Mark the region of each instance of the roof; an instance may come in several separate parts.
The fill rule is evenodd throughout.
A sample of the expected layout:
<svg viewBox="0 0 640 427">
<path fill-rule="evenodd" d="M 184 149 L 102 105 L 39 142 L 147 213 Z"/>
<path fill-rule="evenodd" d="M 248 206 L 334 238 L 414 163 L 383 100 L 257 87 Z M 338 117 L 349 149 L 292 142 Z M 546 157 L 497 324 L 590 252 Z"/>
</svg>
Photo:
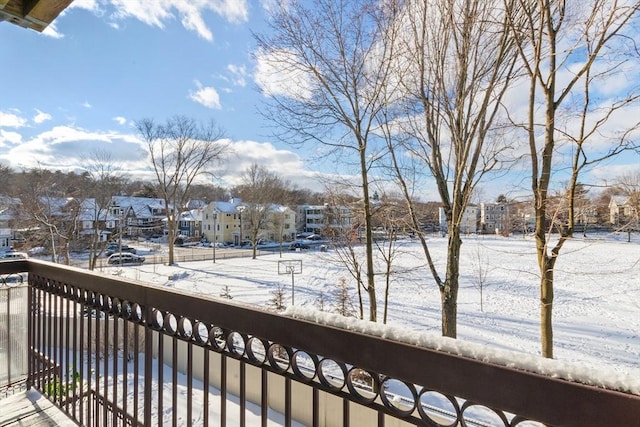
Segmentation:
<svg viewBox="0 0 640 427">
<path fill-rule="evenodd" d="M 29 28 L 41 32 L 65 9 L 71 4 L 73 0 L 0 0 L 0 21 L 6 21 L 22 27 Z"/>
<path fill-rule="evenodd" d="M 158 218 L 166 216 L 165 211 L 164 199 L 154 198 L 137 197 L 127 196 L 113 196 L 111 207 L 118 206 L 124 209 L 131 209 L 132 213 L 138 218 L 151 218 L 156 217 Z M 155 210 L 164 212 L 161 214 L 159 213 L 154 215 L 153 210 Z"/>
</svg>

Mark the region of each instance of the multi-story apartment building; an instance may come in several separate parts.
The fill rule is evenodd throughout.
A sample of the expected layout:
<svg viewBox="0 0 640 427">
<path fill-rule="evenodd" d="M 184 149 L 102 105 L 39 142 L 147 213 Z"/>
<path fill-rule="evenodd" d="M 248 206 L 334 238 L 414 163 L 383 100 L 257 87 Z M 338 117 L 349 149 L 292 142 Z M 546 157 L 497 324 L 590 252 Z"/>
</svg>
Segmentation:
<svg viewBox="0 0 640 427">
<path fill-rule="evenodd" d="M 235 245 L 240 244 L 245 236 L 241 236 L 241 213 L 243 205 L 240 199 L 232 199 L 228 202 L 218 201 L 212 202 L 206 205 L 202 210 L 202 233 L 210 242 L 217 243 L 231 243 Z"/>
<path fill-rule="evenodd" d="M 251 239 L 247 208 L 250 209 L 248 205 L 243 203 L 240 199 L 234 198 L 227 202 L 221 201 L 211 202 L 202 209 L 202 233 L 210 242 L 227 243 L 238 245 Z M 259 235 L 265 239 L 279 241 L 280 239 L 287 240 L 295 238 L 296 231 L 295 212 L 287 207 L 279 205 L 270 205 L 269 210 L 269 217 Z"/>
<path fill-rule="evenodd" d="M 350 208 L 343 206 L 334 206 L 327 204 L 322 205 L 300 205 L 297 209 L 297 216 L 296 227 L 299 231 L 303 232 L 321 234 L 323 229 L 327 227 L 346 229 L 351 229 L 353 222 L 353 215 Z"/>
<path fill-rule="evenodd" d="M 461 220 L 460 227 L 460 232 L 464 234 L 478 233 L 478 227 L 480 216 L 479 209 L 477 205 L 468 205 L 465 209 Z M 444 208 L 440 207 L 439 212 L 440 229 L 442 233 L 446 233 L 448 228 L 447 225 L 446 217 L 444 212 Z"/>
<path fill-rule="evenodd" d="M 502 234 L 510 232 L 509 207 L 507 203 L 480 203 L 480 232 L 483 234 Z"/>
</svg>

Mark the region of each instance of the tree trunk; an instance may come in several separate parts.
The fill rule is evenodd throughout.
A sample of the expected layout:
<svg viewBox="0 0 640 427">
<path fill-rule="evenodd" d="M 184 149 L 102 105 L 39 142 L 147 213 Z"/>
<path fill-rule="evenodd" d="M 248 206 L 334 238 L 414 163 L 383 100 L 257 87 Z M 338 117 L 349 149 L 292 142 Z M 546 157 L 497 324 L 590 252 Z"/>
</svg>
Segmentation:
<svg viewBox="0 0 640 427">
<path fill-rule="evenodd" d="M 447 257 L 446 278 L 442 287 L 440 287 L 442 314 L 442 335 L 453 338 L 457 338 L 457 300 L 459 284 L 459 259 L 462 242 L 459 227 L 448 226 L 449 238 L 447 252 Z"/>
<path fill-rule="evenodd" d="M 173 216 L 168 216 L 168 222 L 167 226 L 168 236 L 168 244 L 169 254 L 168 265 L 174 265 L 174 247 L 176 235 L 175 225 L 174 221 Z"/>
<path fill-rule="evenodd" d="M 368 183 L 367 162 L 367 157 L 365 148 L 360 148 L 360 158 L 364 208 L 365 230 L 365 237 L 367 280 L 367 290 L 370 307 L 369 320 L 373 322 L 377 322 L 377 307 L 376 292 L 373 259 L 373 244 L 372 221 L 372 215 Z"/>
<path fill-rule="evenodd" d="M 553 282 L 554 270 L 550 260 L 544 254 L 540 258 L 542 263 L 541 268 L 544 272 L 541 278 L 540 291 L 540 295 L 541 311 L 540 315 L 541 325 L 541 338 L 542 356 L 546 358 L 553 358 L 553 338 L 552 317 L 554 293 Z"/>
</svg>

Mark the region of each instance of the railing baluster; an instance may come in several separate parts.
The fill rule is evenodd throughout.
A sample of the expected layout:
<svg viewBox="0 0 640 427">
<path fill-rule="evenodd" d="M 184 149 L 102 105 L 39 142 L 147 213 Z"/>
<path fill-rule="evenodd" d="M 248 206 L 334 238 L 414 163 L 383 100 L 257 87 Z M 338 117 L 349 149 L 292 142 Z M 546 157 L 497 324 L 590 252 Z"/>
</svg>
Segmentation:
<svg viewBox="0 0 640 427">
<path fill-rule="evenodd" d="M 312 406 L 313 404 L 312 424 L 314 427 L 318 427 L 319 425 L 319 389 L 314 387 L 312 391 Z"/>
<path fill-rule="evenodd" d="M 239 368 L 240 394 L 239 398 L 240 408 L 240 425 L 243 427 L 246 425 L 246 365 L 244 361 L 240 359 L 239 364 Z"/>
<path fill-rule="evenodd" d="M 108 427 L 108 420 L 110 404 L 108 383 L 109 371 L 109 313 L 103 306 L 102 311 L 104 314 L 103 345 L 102 356 L 104 373 L 103 376 L 103 391 L 102 395 L 103 407 L 103 425 Z M 106 303 L 102 302 L 105 306 Z M 106 299 L 106 296 L 102 297 Z"/>
<path fill-rule="evenodd" d="M 92 351 L 93 347 L 93 336 L 92 332 L 94 320 L 93 317 L 93 312 L 91 306 L 85 305 L 85 312 L 87 324 L 87 355 L 86 359 L 87 363 L 88 391 L 89 400 L 87 403 L 87 424 L 92 426 L 92 414 L 95 409 L 94 402 L 95 396 L 93 392 L 93 381 L 95 373 L 95 369 L 93 367 L 93 362 L 94 352 Z M 89 297 L 88 293 L 85 297 Z M 84 303 L 88 305 L 88 302 Z"/>
<path fill-rule="evenodd" d="M 164 350 L 163 352 L 164 344 L 164 334 L 158 332 L 158 349 L 157 370 L 158 394 L 157 398 L 158 402 L 158 427 L 161 427 L 163 423 L 164 405 L 163 407 L 164 398 L 163 388 L 164 382 Z"/>
<path fill-rule="evenodd" d="M 187 404 L 187 427 L 191 427 L 193 424 L 193 344 L 190 340 L 187 344 Z"/>
<path fill-rule="evenodd" d="M 79 384 L 78 382 L 77 373 L 79 376 L 78 369 L 78 327 L 77 306 L 77 302 L 74 298 L 71 307 L 73 307 L 71 315 L 72 315 L 72 334 L 71 338 L 72 342 L 71 348 L 72 356 L 72 368 L 73 374 L 72 385 L 72 413 L 73 419 L 77 421 L 79 417 L 78 410 L 78 396 L 79 390 L 77 390 Z M 70 287 L 70 292 L 75 296 L 75 287 Z"/>
<path fill-rule="evenodd" d="M 350 425 L 349 400 L 345 398 L 343 398 L 343 421 L 342 425 L 343 427 L 347 427 Z"/>
<path fill-rule="evenodd" d="M 55 390 L 55 384 L 52 379 L 53 371 L 52 367 L 50 365 L 53 358 L 53 345 L 52 341 L 54 338 L 57 331 L 55 329 L 55 322 L 52 318 L 53 314 L 53 297 L 52 293 L 48 293 L 47 298 L 47 326 L 45 330 L 46 336 L 46 354 L 47 358 L 44 363 L 45 365 L 46 379 L 44 385 L 46 389 L 46 395 L 54 400 L 55 400 L 55 393 L 52 397 L 52 390 Z"/>
<path fill-rule="evenodd" d="M 210 361 L 209 354 L 210 354 L 209 350 L 205 348 L 203 358 L 204 367 L 203 378 L 203 427 L 208 427 L 209 423 L 209 398 L 210 370 L 209 365 Z"/>
<path fill-rule="evenodd" d="M 64 301 L 65 307 L 64 317 L 64 338 L 65 344 L 63 349 L 64 351 L 64 367 L 65 373 L 64 377 L 67 384 L 65 395 L 65 412 L 69 413 L 73 411 L 73 406 L 70 411 L 69 405 L 73 403 L 73 399 L 75 396 L 75 390 L 73 372 L 74 368 L 69 354 L 71 349 L 70 344 L 70 334 L 71 336 L 70 323 L 71 320 L 69 316 L 70 310 L 70 299 L 66 296 Z"/>
<path fill-rule="evenodd" d="M 140 332 L 141 325 L 136 322 L 134 328 L 134 352 L 135 356 L 133 361 L 134 363 L 134 380 L 133 384 L 134 388 L 133 398 L 134 412 L 134 419 L 138 420 L 140 419 L 139 402 L 139 382 L 140 378 L 139 374 L 140 344 L 139 346 Z"/>
<path fill-rule="evenodd" d="M 112 360 L 113 364 L 112 371 L 112 383 L 113 407 L 112 422 L 114 427 L 118 424 L 117 422 L 119 413 L 118 390 L 119 385 L 117 380 L 118 372 L 119 351 L 117 350 L 120 348 L 119 343 L 119 320 L 117 316 L 113 316 L 113 335 L 112 354 L 113 352 Z"/>
<path fill-rule="evenodd" d="M 220 365 L 221 377 L 220 392 L 220 396 L 221 400 L 220 405 L 220 427 L 226 427 L 227 408 L 226 404 L 227 400 L 227 357 L 224 352 L 220 354 L 220 358 L 221 356 Z"/>
<path fill-rule="evenodd" d="M 60 283 L 56 281 L 56 294 L 54 298 L 55 304 L 55 323 L 57 326 L 57 335 L 54 339 L 55 346 L 54 350 L 55 358 L 53 362 L 56 367 L 56 372 L 59 377 L 55 379 L 59 389 L 57 393 L 57 397 L 60 407 L 63 407 L 64 398 L 67 394 L 65 386 L 67 367 L 64 362 L 63 353 L 64 348 L 63 343 L 64 339 L 63 335 L 64 327 L 64 323 L 63 302 L 60 295 L 62 291 L 62 287 Z"/>
<path fill-rule="evenodd" d="M 178 411 L 177 393 L 178 389 L 178 339 L 174 336 L 171 337 L 172 347 L 172 407 L 172 426 L 177 427 Z"/>
<path fill-rule="evenodd" d="M 151 400 L 147 397 L 151 395 L 153 384 L 153 371 L 152 367 L 153 357 L 153 332 L 151 328 L 151 320 L 153 312 L 152 307 L 148 306 L 144 308 L 144 319 L 142 323 L 144 326 L 145 341 L 144 364 L 144 426 L 150 426 L 151 424 L 153 414 Z M 163 351 L 159 348 L 159 352 Z"/>
<path fill-rule="evenodd" d="M 268 371 L 261 369 L 261 427 L 267 427 L 268 417 Z"/>
<path fill-rule="evenodd" d="M 123 413 L 125 417 L 128 416 L 128 376 L 129 354 L 130 350 L 129 345 L 129 334 L 130 320 L 124 319 L 122 323 L 123 325 L 123 379 L 122 383 L 123 409 Z M 126 425 L 126 418 L 125 419 L 125 423 L 122 425 Z"/>
<path fill-rule="evenodd" d="M 81 425 L 84 424 L 84 412 L 85 398 L 89 397 L 86 395 L 84 390 L 87 377 L 85 373 L 85 365 L 84 361 L 85 355 L 85 323 L 83 313 L 84 306 L 81 302 L 77 308 L 76 306 L 76 318 L 79 318 L 79 336 L 78 340 L 79 346 L 79 373 L 80 389 L 79 393 L 80 397 L 79 406 L 79 420 Z"/>
<path fill-rule="evenodd" d="M 291 379 L 285 376 L 285 427 L 291 427 L 292 421 L 292 408 Z"/>
</svg>

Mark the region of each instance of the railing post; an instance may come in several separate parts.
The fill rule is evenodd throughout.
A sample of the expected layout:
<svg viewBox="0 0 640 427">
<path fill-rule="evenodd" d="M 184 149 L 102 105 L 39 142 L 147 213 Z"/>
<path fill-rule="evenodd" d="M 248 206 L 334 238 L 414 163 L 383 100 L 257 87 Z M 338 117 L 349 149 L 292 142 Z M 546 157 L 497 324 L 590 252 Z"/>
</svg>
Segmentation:
<svg viewBox="0 0 640 427">
<path fill-rule="evenodd" d="M 151 326 L 152 311 L 152 307 L 148 306 L 144 308 L 144 319 L 142 320 L 142 324 L 145 329 L 144 335 L 145 337 L 145 354 L 144 359 L 145 363 L 144 370 L 144 407 L 144 426 L 151 426 L 152 420 L 152 399 L 150 398 L 153 386 L 153 372 L 152 368 L 153 354 L 153 338 Z"/>
</svg>

